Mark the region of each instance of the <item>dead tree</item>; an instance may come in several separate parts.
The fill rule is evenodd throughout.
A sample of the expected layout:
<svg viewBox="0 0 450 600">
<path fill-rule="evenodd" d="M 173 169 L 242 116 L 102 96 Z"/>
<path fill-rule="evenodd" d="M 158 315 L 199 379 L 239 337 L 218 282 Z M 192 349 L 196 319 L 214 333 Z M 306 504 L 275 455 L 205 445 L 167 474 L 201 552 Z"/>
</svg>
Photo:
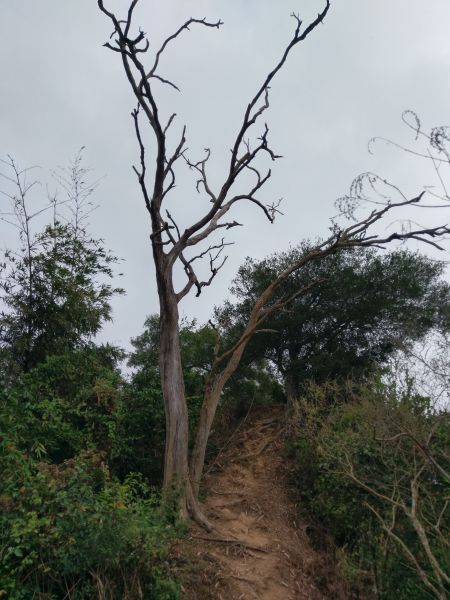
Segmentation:
<svg viewBox="0 0 450 600">
<path fill-rule="evenodd" d="M 335 229 L 330 239 L 290 268 L 268 287 L 256 303 L 244 335 L 235 347 L 221 354 L 218 346 L 213 369 L 207 383 L 201 419 L 190 469 L 188 462 L 188 419 L 178 333 L 178 304 L 193 289 L 199 296 L 205 286 L 209 286 L 225 263 L 224 249 L 228 244 L 224 238 L 218 240 L 212 237 L 242 224 L 231 215 L 241 202 L 252 202 L 273 223 L 280 203 L 264 204 L 257 196 L 271 176 L 271 170 L 263 171 L 258 160 L 264 155 L 274 162 L 278 157 L 269 144 L 269 128 L 265 123 L 252 143 L 249 138 L 269 107 L 269 91 L 272 81 L 285 64 L 291 51 L 308 37 L 324 20 L 330 8 L 330 0 L 325 0 L 325 7 L 306 27 L 297 15 L 292 15 L 295 22 L 294 31 L 275 67 L 270 71 L 247 106 L 232 146 L 230 160 L 226 167 L 222 185 L 215 189 L 208 178 L 209 149 L 199 161 L 192 161 L 186 154 L 186 127 L 182 128 L 178 142 L 170 149 L 168 134 L 174 127 L 175 113 L 163 123 L 153 85 L 157 81 L 178 90 L 177 86 L 159 73 L 160 60 L 168 46 L 193 25 L 219 29 L 223 22 L 192 18 L 185 22 L 152 53 L 144 30 L 133 31 L 133 14 L 139 0 L 132 0 L 124 20 L 106 8 L 103 0 L 98 0 L 99 9 L 112 21 L 113 29 L 107 48 L 120 56 L 127 78 L 136 98 L 137 107 L 132 114 L 140 155 L 139 166 L 134 167 L 150 219 L 152 245 L 160 307 L 160 369 L 166 416 L 166 440 L 163 488 L 166 492 L 175 487 L 179 495 L 181 513 L 209 526 L 198 505 L 197 494 L 203 466 L 206 443 L 223 386 L 236 369 L 250 336 L 260 327 L 267 315 L 283 306 L 289 299 L 269 305 L 272 294 L 291 273 L 307 262 L 339 250 L 358 245 L 374 245 L 408 237 L 423 239 L 437 237 L 448 231 L 446 227 L 395 234 L 384 240 L 374 235 L 367 234 L 367 230 L 393 208 L 420 202 L 420 197 L 390 205 L 372 213 L 365 219 L 342 231 Z M 205 198 L 206 208 L 202 217 L 184 229 L 180 228 L 175 218 L 165 207 L 165 200 L 175 187 L 177 166 L 183 162 L 198 175 L 197 189 Z M 156 160 L 152 171 L 148 170 L 142 123 L 152 131 L 156 152 Z M 186 276 L 186 283 L 180 290 L 175 289 L 173 273 L 177 265 L 181 265 Z M 210 273 L 203 281 L 195 269 L 202 259 L 208 260 Z M 245 191 L 237 190 L 245 174 L 252 174 L 253 182 Z"/>
<path fill-rule="evenodd" d="M 207 168 L 210 152 L 197 162 L 191 162 L 186 156 L 186 127 L 183 128 L 179 141 L 174 150 L 168 147 L 168 131 L 174 124 L 174 113 L 165 124 L 161 120 L 158 103 L 153 87 L 155 79 L 176 89 L 175 84 L 159 74 L 158 69 L 161 58 L 168 45 L 193 25 L 220 28 L 223 23 L 191 18 L 165 40 L 161 47 L 154 53 L 149 66 L 144 64 L 151 46 L 143 31 L 132 32 L 132 19 L 138 0 L 132 0 L 124 21 L 105 7 L 103 0 L 97 0 L 100 9 L 113 23 L 112 41 L 105 46 L 120 55 L 124 69 L 137 101 L 137 107 L 132 114 L 140 152 L 140 165 L 135 169 L 151 222 L 151 236 L 160 305 L 160 362 L 163 392 L 166 411 L 166 446 L 164 472 L 164 490 L 176 486 L 181 494 L 183 512 L 195 515 L 196 510 L 188 473 L 188 423 L 178 333 L 178 304 L 193 288 L 199 296 L 204 287 L 210 285 L 225 262 L 223 251 L 227 244 L 223 239 L 202 249 L 196 254 L 191 250 L 219 231 L 226 231 L 240 224 L 228 215 L 239 202 L 251 202 L 264 212 L 269 221 L 273 221 L 277 212 L 277 204 L 266 205 L 258 199 L 258 193 L 271 176 L 271 170 L 261 173 L 256 160 L 264 153 L 274 160 L 278 157 L 269 145 L 267 125 L 263 126 L 261 134 L 252 147 L 247 139 L 252 129 L 269 106 L 269 86 L 286 61 L 292 49 L 303 41 L 324 19 L 330 7 L 329 0 L 313 22 L 305 27 L 299 17 L 294 14 L 295 30 L 279 61 L 266 78 L 246 108 L 243 121 L 237 133 L 222 186 L 216 191 L 208 183 Z M 177 164 L 180 160 L 187 161 L 189 167 L 198 172 L 197 189 L 202 191 L 209 202 L 203 216 L 195 223 L 181 231 L 172 215 L 164 209 L 164 201 L 175 185 Z M 147 174 L 146 151 L 141 132 L 141 116 L 153 131 L 156 148 L 156 166 L 148 178 Z M 187 279 L 185 286 L 179 290 L 174 289 L 173 272 L 177 262 L 183 266 Z M 210 276 L 202 281 L 196 274 L 195 263 L 203 258 L 209 259 Z M 254 176 L 254 183 L 246 192 L 235 191 L 241 175 L 250 171 Z"/>
</svg>

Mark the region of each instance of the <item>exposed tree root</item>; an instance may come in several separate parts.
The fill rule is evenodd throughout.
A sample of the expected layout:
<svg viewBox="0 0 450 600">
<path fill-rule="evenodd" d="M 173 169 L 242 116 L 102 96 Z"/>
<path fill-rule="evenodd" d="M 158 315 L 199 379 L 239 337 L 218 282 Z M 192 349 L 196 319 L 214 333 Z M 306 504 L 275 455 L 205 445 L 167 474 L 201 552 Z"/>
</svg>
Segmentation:
<svg viewBox="0 0 450 600">
<path fill-rule="evenodd" d="M 252 545 L 242 540 L 230 538 L 214 537 L 210 537 L 193 535 L 192 538 L 194 539 L 198 539 L 206 541 L 226 544 L 237 545 L 255 551 L 269 554 L 270 550 L 263 547 L 259 546 Z"/>
<path fill-rule="evenodd" d="M 244 455 L 239 457 L 238 460 L 241 461 L 247 460 L 250 458 L 255 458 L 262 454 L 267 447 L 274 442 L 276 438 L 272 438 L 267 440 L 260 445 L 256 451 L 248 453 Z"/>
<path fill-rule="evenodd" d="M 194 496 L 194 494 L 191 486 L 189 484 L 187 492 L 187 497 L 186 501 L 188 517 L 199 526 L 203 529 L 210 533 L 211 532 L 215 531 L 215 529 L 206 516 L 203 511 L 198 500 Z"/>
</svg>

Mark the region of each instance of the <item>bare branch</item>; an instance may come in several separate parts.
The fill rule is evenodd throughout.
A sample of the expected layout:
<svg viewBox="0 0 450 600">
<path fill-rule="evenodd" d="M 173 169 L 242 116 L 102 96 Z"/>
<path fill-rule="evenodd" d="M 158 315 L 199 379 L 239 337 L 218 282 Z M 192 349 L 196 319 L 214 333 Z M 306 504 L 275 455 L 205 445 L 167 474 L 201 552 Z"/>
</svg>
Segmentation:
<svg viewBox="0 0 450 600">
<path fill-rule="evenodd" d="M 322 12 L 318 14 L 317 18 L 300 34 L 302 23 L 296 15 L 291 15 L 296 21 L 296 26 L 294 34 L 290 42 L 283 53 L 282 57 L 274 68 L 267 76 L 255 95 L 249 103 L 244 116 L 243 123 L 236 139 L 232 152 L 232 156 L 230 166 L 230 174 L 234 171 L 240 146 L 248 129 L 253 125 L 261 114 L 262 110 L 257 110 L 252 116 L 252 111 L 263 95 L 264 95 L 267 102 L 267 92 L 271 82 L 284 65 L 292 49 L 300 42 L 306 39 L 309 34 L 324 20 L 330 7 L 330 1 L 326 0 L 326 5 Z"/>
<path fill-rule="evenodd" d="M 133 169 L 136 174 L 138 178 L 141 189 L 144 199 L 146 207 L 149 213 L 152 215 L 151 202 L 147 188 L 145 178 L 146 174 L 145 151 L 145 147 L 142 138 L 139 125 L 139 106 L 131 113 L 134 122 L 135 128 L 136 137 L 138 141 L 140 152 L 140 163 L 141 167 L 140 171 L 133 165 Z"/>
<path fill-rule="evenodd" d="M 180 88 L 177 85 L 163 77 L 159 75 L 155 74 L 154 73 L 151 77 L 158 80 L 159 81 L 164 84 L 166 84 L 178 91 L 180 92 Z"/>
<path fill-rule="evenodd" d="M 208 183 L 206 171 L 206 163 L 210 160 L 211 152 L 209 148 L 205 148 L 205 158 L 201 160 L 194 163 L 185 157 L 185 161 L 189 168 L 197 171 L 202 176 L 197 181 L 196 186 L 197 192 L 200 192 L 200 185 L 202 185 L 207 194 L 210 198 L 213 203 L 217 202 L 217 197 L 212 191 Z"/>
<path fill-rule="evenodd" d="M 382 438 L 377 438 L 378 441 L 383 442 L 394 442 L 402 438 L 407 438 L 411 440 L 436 469 L 444 479 L 450 482 L 450 475 L 435 459 L 426 444 L 421 443 L 413 433 L 403 428 L 403 430 L 396 434 L 390 437 Z"/>
<path fill-rule="evenodd" d="M 176 113 L 173 113 L 170 117 L 163 131 L 164 134 L 166 134 L 176 116 Z"/>
<path fill-rule="evenodd" d="M 210 285 L 220 270 L 224 265 L 228 257 L 225 255 L 219 265 L 216 264 L 223 251 L 226 246 L 233 245 L 233 243 L 226 243 L 222 237 L 221 243 L 211 245 L 205 250 L 189 259 L 185 258 L 184 254 L 180 254 L 180 259 L 184 267 L 188 280 L 186 285 L 177 295 L 177 300 L 178 302 L 191 290 L 194 285 L 197 289 L 197 297 L 201 294 L 202 288 Z M 209 279 L 202 281 L 199 280 L 192 266 L 194 262 L 203 258 L 208 255 L 209 257 L 209 266 L 211 275 L 210 275 Z M 214 249 L 218 251 L 214 255 L 213 253 Z"/>
<path fill-rule="evenodd" d="M 156 53 L 154 64 L 148 73 L 146 77 L 149 78 L 154 77 L 155 72 L 159 64 L 161 56 L 166 49 L 169 44 L 174 40 L 184 31 L 189 29 L 190 25 L 194 24 L 198 24 L 202 25 L 206 27 L 210 27 L 219 29 L 224 23 L 220 20 L 213 22 L 208 22 L 206 18 L 200 19 L 191 18 L 183 24 L 176 32 L 168 37 L 164 42 L 161 47 Z"/>
<path fill-rule="evenodd" d="M 370 504 L 366 503 L 367 508 L 377 517 L 382 527 L 386 532 L 402 549 L 405 555 L 412 564 L 420 578 L 426 587 L 432 591 L 437 598 L 444 600 L 444 596 L 439 591 L 433 584 L 420 564 L 417 559 L 402 539 L 398 535 L 394 533 L 393 529 L 387 526 L 384 520 L 378 511 Z"/>
<path fill-rule="evenodd" d="M 185 138 L 186 130 L 186 126 L 184 126 L 182 132 L 181 138 L 175 150 L 170 158 L 166 159 L 166 166 L 163 173 L 163 177 L 164 179 L 172 169 L 174 164 L 179 158 L 183 156 L 183 149 L 186 142 L 186 136 Z M 169 123 L 170 125 L 170 120 Z"/>
<path fill-rule="evenodd" d="M 278 156 L 269 147 L 267 141 L 268 128 L 266 124 L 264 134 L 260 138 L 261 144 L 250 154 L 248 146 L 244 141 L 247 132 L 266 109 L 268 105 L 268 91 L 272 80 L 281 69 L 285 63 L 291 50 L 299 43 L 307 38 L 310 33 L 323 21 L 330 7 L 330 1 L 326 0 L 325 9 L 301 32 L 301 21 L 293 15 L 296 21 L 295 31 L 281 58 L 273 70 L 269 73 L 253 98 L 248 105 L 242 123 L 231 152 L 231 160 L 228 175 L 219 193 L 215 198 L 209 211 L 196 223 L 186 229 L 180 240 L 179 247 L 174 249 L 174 253 L 181 252 L 186 245 L 192 245 L 205 237 L 205 233 L 199 236 L 195 235 L 205 227 L 205 231 L 214 231 L 215 227 L 211 230 L 208 225 L 224 207 L 228 193 L 242 170 L 246 168 L 259 152 L 265 150 L 274 161 Z M 244 142 L 247 152 L 239 158 L 240 147 Z M 256 106 L 262 97 L 264 98 L 263 104 L 255 110 Z M 273 219 L 274 214 L 267 211 L 268 216 Z M 240 199 L 250 199 L 247 194 Z M 229 210 L 229 205 L 225 210 Z"/>
</svg>

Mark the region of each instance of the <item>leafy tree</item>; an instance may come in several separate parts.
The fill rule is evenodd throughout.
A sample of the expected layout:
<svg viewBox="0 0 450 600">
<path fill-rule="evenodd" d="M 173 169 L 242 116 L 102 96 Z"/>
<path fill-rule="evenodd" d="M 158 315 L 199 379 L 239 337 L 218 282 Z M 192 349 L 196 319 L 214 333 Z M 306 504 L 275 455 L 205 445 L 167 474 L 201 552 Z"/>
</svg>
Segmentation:
<svg viewBox="0 0 450 600">
<path fill-rule="evenodd" d="M 0 346 L 3 356 L 10 356 L 10 364 L 17 364 L 27 372 L 50 355 L 58 355 L 83 347 L 100 331 L 103 323 L 111 318 L 111 308 L 110 301 L 113 295 L 124 291 L 107 283 L 113 278 L 113 266 L 118 259 L 106 250 L 101 241 L 89 236 L 84 218 L 87 199 L 94 188 L 83 183 L 88 171 L 82 167 L 79 154 L 68 171 L 72 178 L 72 187 L 64 201 L 59 202 L 55 196 L 50 203 L 33 206 L 29 195 L 35 186 L 28 182 L 29 170 L 20 170 L 11 158 L 6 164 L 10 171 L 7 176 L 14 189 L 5 193 L 9 197 L 15 225 L 19 236 L 19 249 L 5 251 L 0 282 L 0 300 L 2 307 L 0 314 Z M 34 226 L 52 208 L 52 221 L 35 231 Z"/>
<path fill-rule="evenodd" d="M 123 484 L 114 481 L 101 455 L 93 451 L 82 452 L 76 457 L 57 464 L 37 460 L 21 449 L 14 430 L 9 430 L 0 440 L 0 465 L 2 476 L 0 483 L 0 595 L 12 600 L 27 600 L 34 597 L 41 598 L 84 600 L 89 599 L 133 600 L 137 598 L 154 598 L 158 600 L 175 600 L 179 599 L 178 586 L 170 578 L 167 562 L 170 544 L 179 531 L 159 509 L 159 500 L 138 477 L 129 477 Z"/>
<path fill-rule="evenodd" d="M 110 301 L 113 295 L 123 291 L 109 284 L 113 276 L 113 266 L 117 259 L 104 248 L 102 242 L 89 234 L 87 218 L 92 206 L 91 196 L 96 186 L 88 181 L 88 170 L 82 165 L 82 149 L 69 168 L 57 170 L 55 177 L 64 194 L 60 199 L 57 192 L 48 202 L 33 194 L 38 188 L 36 181 L 30 181 L 30 169 L 20 170 L 12 158 L 3 165 L 10 170 L 2 175 L 10 186 L 4 193 L 10 200 L 11 209 L 7 221 L 18 230 L 18 250 L 6 250 L 0 286 L 0 355 L 2 360 L 3 408 L 11 426 L 20 433 L 21 448 L 57 463 L 75 456 L 84 450 L 96 448 L 110 463 L 116 441 L 117 414 L 121 403 L 120 390 L 123 382 L 117 366 L 124 356 L 123 351 L 108 345 L 95 346 L 92 339 L 111 316 Z"/>
<path fill-rule="evenodd" d="M 16 381 L 4 388 L 1 396 L 3 420 L 6 426 L 16 431 L 22 449 L 33 455 L 55 463 L 72 458 L 84 450 L 94 449 L 102 454 L 105 461 L 110 464 L 118 443 L 117 436 L 118 418 L 122 402 L 122 378 L 116 364 L 122 359 L 123 353 L 114 347 L 89 345 L 80 349 L 48 357 L 33 368 L 17 377 Z"/>
<path fill-rule="evenodd" d="M 274 313 L 265 321 L 264 330 L 251 340 L 244 361 L 249 362 L 263 358 L 267 359 L 284 382 L 286 393 L 289 398 L 297 397 L 306 379 L 321 382 L 331 379 L 359 378 L 368 375 L 384 363 L 392 352 L 421 338 L 433 328 L 448 329 L 450 312 L 450 286 L 442 279 L 444 265 L 419 254 L 403 251 L 381 254 L 371 250 L 355 249 L 329 256 L 318 262 L 311 262 L 284 282 L 277 291 L 274 300 L 293 295 L 312 281 L 321 281 L 307 295 L 295 297 L 286 310 Z M 218 318 L 226 324 L 229 336 L 235 339 L 241 334 L 254 302 L 269 283 L 290 264 L 309 252 L 310 245 L 306 243 L 287 252 L 273 255 L 259 262 L 248 259 L 239 270 L 232 289 L 238 301 L 235 305 L 228 303 L 219 311 Z"/>
</svg>

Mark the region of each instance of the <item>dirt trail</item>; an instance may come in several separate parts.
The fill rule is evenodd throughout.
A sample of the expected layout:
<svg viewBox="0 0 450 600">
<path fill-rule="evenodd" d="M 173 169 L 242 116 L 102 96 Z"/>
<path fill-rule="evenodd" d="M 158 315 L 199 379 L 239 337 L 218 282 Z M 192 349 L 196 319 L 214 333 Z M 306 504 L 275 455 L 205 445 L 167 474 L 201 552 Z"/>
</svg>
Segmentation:
<svg viewBox="0 0 450 600">
<path fill-rule="evenodd" d="M 325 571 L 332 569 L 322 555 L 311 547 L 305 524 L 299 522 L 293 501 L 289 495 L 285 462 L 280 455 L 283 442 L 281 432 L 282 408 L 274 408 L 254 416 L 244 428 L 233 447 L 221 455 L 214 472 L 205 479 L 207 497 L 205 504 L 210 521 L 216 529 L 212 535 L 194 527 L 187 545 L 181 552 L 188 552 L 198 577 L 188 578 L 184 586 L 185 598 L 191 600 L 244 600 L 248 599 L 269 600 L 319 600 L 343 597 L 337 591 L 331 595 L 320 591 L 315 583 L 316 576 L 326 577 Z M 330 572 L 330 580 L 334 578 Z"/>
</svg>

